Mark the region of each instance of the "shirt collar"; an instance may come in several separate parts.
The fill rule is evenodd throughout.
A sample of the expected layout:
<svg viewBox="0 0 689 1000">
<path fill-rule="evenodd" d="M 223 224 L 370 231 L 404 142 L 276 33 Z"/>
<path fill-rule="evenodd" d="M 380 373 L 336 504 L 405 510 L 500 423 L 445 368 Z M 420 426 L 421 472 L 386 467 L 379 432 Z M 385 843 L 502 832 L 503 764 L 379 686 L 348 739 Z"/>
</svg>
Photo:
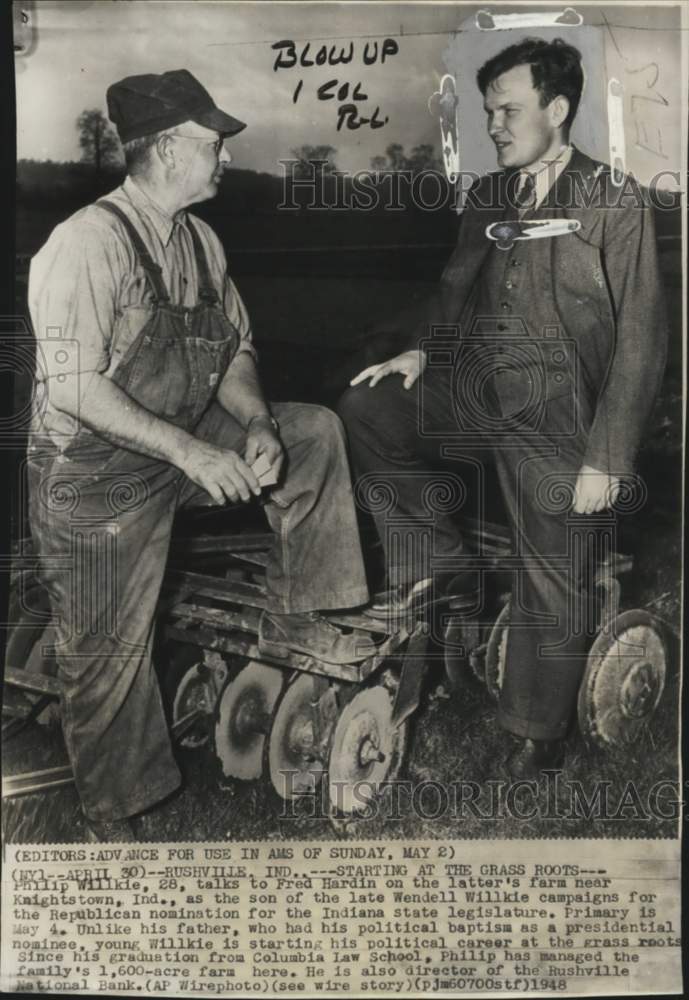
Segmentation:
<svg viewBox="0 0 689 1000">
<path fill-rule="evenodd" d="M 555 158 L 544 163 L 538 171 L 531 172 L 535 183 L 535 201 L 532 208 L 538 208 L 541 204 L 569 162 L 574 148 L 570 144 L 562 147 L 558 154 Z M 525 180 L 527 171 L 520 171 L 518 190 L 520 190 Z"/>
<path fill-rule="evenodd" d="M 132 177 L 128 175 L 123 183 L 123 191 L 138 211 L 144 215 L 160 239 L 163 245 L 167 246 L 169 242 L 174 228 L 176 224 L 186 225 L 186 213 L 182 209 L 172 217 L 146 193 L 139 186 Z"/>
</svg>

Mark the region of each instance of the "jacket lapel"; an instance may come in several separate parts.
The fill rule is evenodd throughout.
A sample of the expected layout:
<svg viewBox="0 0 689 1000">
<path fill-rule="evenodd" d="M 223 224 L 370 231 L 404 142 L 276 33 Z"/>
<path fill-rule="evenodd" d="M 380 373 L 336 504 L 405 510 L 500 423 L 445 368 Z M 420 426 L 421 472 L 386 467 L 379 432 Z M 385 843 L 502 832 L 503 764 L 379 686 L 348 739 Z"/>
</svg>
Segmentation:
<svg viewBox="0 0 689 1000">
<path fill-rule="evenodd" d="M 580 228 L 575 235 L 579 238 L 599 248 L 601 244 L 601 213 L 591 209 L 598 200 L 597 186 L 603 167 L 574 146 L 569 162 L 556 181 L 541 206 L 547 217 L 571 218 L 580 222 Z"/>
</svg>

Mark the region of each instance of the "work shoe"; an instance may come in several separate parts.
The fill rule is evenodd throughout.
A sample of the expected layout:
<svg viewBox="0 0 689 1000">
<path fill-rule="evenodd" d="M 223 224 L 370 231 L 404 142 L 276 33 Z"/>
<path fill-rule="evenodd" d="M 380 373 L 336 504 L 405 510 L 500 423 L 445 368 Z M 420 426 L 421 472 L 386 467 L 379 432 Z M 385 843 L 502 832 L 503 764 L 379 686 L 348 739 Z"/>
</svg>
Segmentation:
<svg viewBox="0 0 689 1000">
<path fill-rule="evenodd" d="M 85 817 L 87 843 L 137 843 L 137 838 L 131 823 L 128 819 L 114 820 L 93 820 Z"/>
<path fill-rule="evenodd" d="M 565 746 L 563 740 L 537 740 L 525 738 L 508 757 L 504 764 L 510 778 L 515 781 L 522 780 L 538 780 L 542 772 L 547 770 L 560 769 L 563 765 L 565 754 Z"/>
<path fill-rule="evenodd" d="M 260 653 L 286 659 L 291 651 L 303 653 L 324 662 L 342 664 L 358 662 L 376 653 L 376 647 L 369 634 L 355 629 L 345 633 L 317 612 L 279 614 L 263 610 L 259 624 L 258 644 Z"/>
</svg>

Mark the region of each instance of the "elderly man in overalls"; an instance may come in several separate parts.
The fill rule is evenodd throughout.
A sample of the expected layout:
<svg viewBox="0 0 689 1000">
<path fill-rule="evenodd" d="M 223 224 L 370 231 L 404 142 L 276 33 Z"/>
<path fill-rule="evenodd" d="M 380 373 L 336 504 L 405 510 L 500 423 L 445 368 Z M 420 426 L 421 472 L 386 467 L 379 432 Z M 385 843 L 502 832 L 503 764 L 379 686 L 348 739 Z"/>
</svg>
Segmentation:
<svg viewBox="0 0 689 1000">
<path fill-rule="evenodd" d="M 262 491 L 252 466 L 259 457 L 277 483 L 264 506 L 276 540 L 266 568 L 267 605 L 260 624 L 259 647 L 283 657 L 292 648 L 331 662 L 348 662 L 366 653 L 361 633 L 344 634 L 328 623 L 317 611 L 358 606 L 368 598 L 342 429 L 336 416 L 324 408 L 299 404 L 267 404 L 261 391 L 247 312 L 227 270 L 221 242 L 205 223 L 185 212 L 186 207 L 214 196 L 229 158 L 223 142 L 245 125 L 216 107 L 209 94 L 188 71 L 128 77 L 108 88 L 108 109 L 123 144 L 129 174 L 121 187 L 58 226 L 31 263 L 29 299 L 37 346 L 37 407 L 29 445 L 28 468 L 31 531 L 59 635 L 56 652 L 63 689 L 63 730 L 90 838 L 125 842 L 135 837 L 130 818 L 160 801 L 177 787 L 181 778 L 173 757 L 158 685 L 150 662 L 153 626 L 175 512 L 181 505 L 247 502 Z"/>
</svg>

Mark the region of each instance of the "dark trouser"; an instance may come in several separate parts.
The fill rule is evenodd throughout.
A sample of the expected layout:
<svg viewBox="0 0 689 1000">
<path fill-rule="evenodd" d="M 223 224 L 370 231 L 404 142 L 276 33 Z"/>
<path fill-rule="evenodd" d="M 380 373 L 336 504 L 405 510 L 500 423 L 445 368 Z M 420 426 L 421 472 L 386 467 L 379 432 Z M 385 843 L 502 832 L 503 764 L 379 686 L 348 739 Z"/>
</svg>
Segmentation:
<svg viewBox="0 0 689 1000">
<path fill-rule="evenodd" d="M 433 474 L 432 463 L 437 460 L 443 439 L 452 445 L 456 455 L 487 459 L 495 463 L 517 554 L 524 561 L 514 574 L 512 623 L 506 652 L 506 670 L 497 716 L 502 727 L 525 738 L 550 739 L 563 737 L 570 723 L 590 641 L 589 568 L 597 558 L 599 517 L 571 514 L 571 491 L 582 463 L 590 412 L 583 403 L 574 407 L 571 392 L 548 400 L 538 423 L 522 427 L 505 423 L 503 432 L 492 435 L 490 448 L 482 449 L 474 437 L 465 451 L 453 407 L 450 372 L 428 368 L 415 388 L 404 391 L 400 375 L 387 376 L 372 390 L 365 384 L 347 391 L 338 407 L 348 433 L 356 477 L 372 476 L 394 487 L 396 506 L 374 514 L 384 547 L 395 517 L 410 524 L 417 520 L 420 532 L 428 532 L 428 503 L 424 488 Z M 438 510 L 432 515 L 434 568 L 453 561 L 461 567 L 462 536 L 451 514 Z M 395 566 L 396 553 L 386 553 L 398 580 L 415 579 L 416 565 Z M 490 399 L 496 417 L 502 414 L 499 394 Z"/>
<path fill-rule="evenodd" d="M 124 818 L 148 808 L 177 787 L 180 777 L 172 752 L 159 691 L 151 661 L 154 615 L 162 582 L 175 510 L 182 504 L 207 503 L 210 498 L 170 465 L 117 448 L 104 463 L 84 459 L 29 456 L 31 534 L 40 557 L 40 578 L 49 593 L 58 639 L 56 653 L 63 690 L 63 730 L 85 815 L 94 820 Z M 298 404 L 278 404 L 273 408 L 287 453 L 286 476 L 265 509 L 276 538 L 267 569 L 268 607 L 283 612 L 345 607 L 365 603 L 367 594 L 342 429 L 335 415 L 322 408 Z M 194 435 L 241 452 L 246 437 L 238 424 L 216 404 L 212 404 Z"/>
<path fill-rule="evenodd" d="M 404 391 L 400 375 L 387 376 L 371 390 L 366 384 L 347 390 L 337 407 L 347 431 L 354 470 L 357 480 L 357 496 L 363 507 L 371 512 L 385 552 L 388 583 L 411 583 L 429 575 L 430 563 L 436 572 L 443 558 L 456 567 L 464 552 L 463 540 L 450 510 L 453 504 L 437 504 L 427 488 L 441 455 L 442 435 L 451 419 L 449 378 L 434 371 L 433 378 L 424 377 L 423 422 L 421 427 L 417 387 Z M 398 543 L 403 527 L 411 538 L 417 532 L 419 540 L 406 545 Z M 433 539 L 431 555 L 424 540 L 430 530 Z"/>
</svg>

